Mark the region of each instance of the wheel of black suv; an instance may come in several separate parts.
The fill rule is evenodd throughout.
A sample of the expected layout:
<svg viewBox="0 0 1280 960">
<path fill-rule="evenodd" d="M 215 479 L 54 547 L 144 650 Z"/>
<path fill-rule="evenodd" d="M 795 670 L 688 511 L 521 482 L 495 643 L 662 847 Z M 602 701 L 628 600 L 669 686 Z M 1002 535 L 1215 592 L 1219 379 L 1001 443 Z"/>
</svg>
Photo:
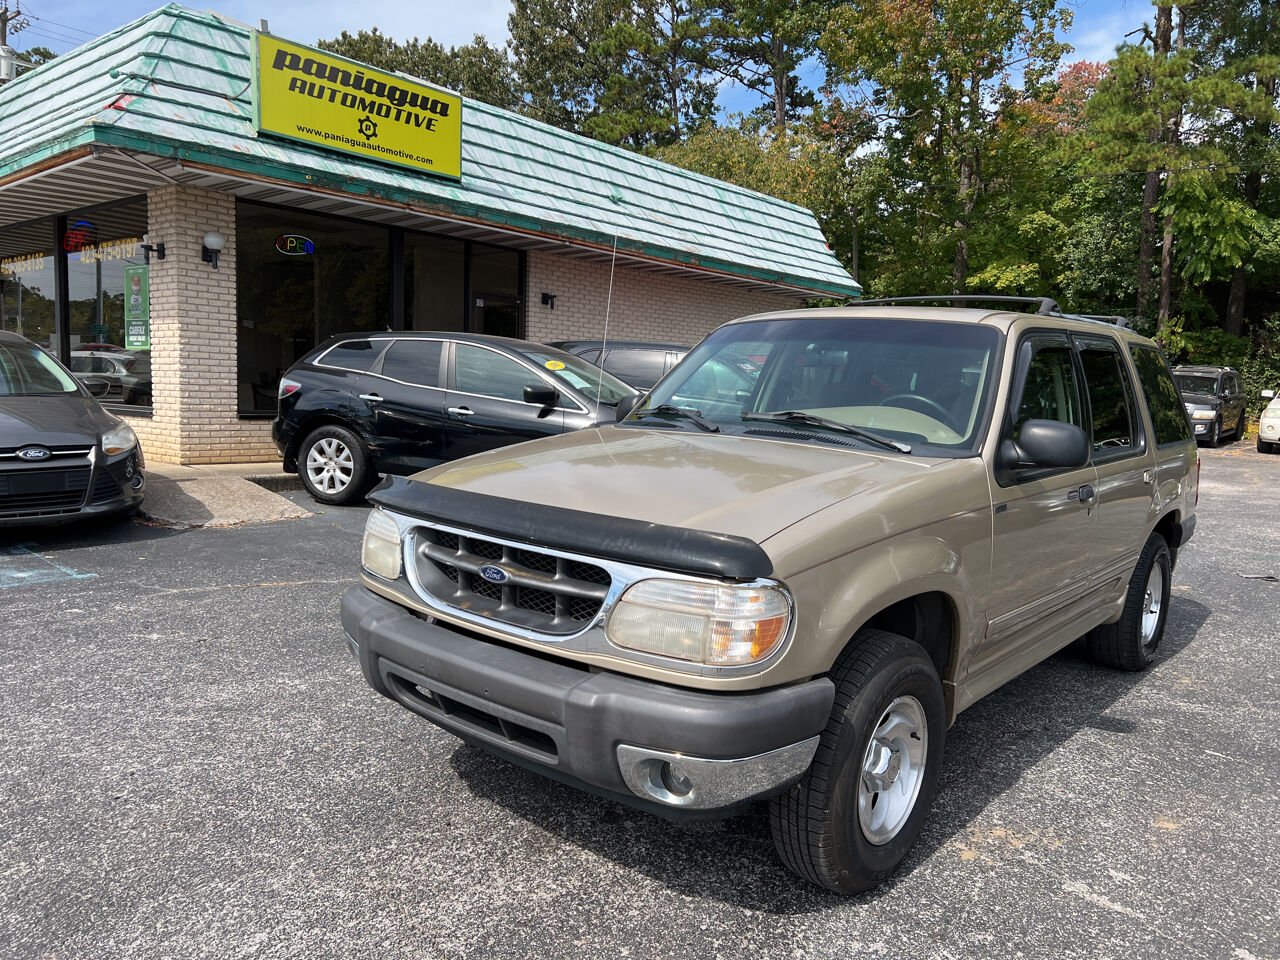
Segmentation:
<svg viewBox="0 0 1280 960">
<path fill-rule="evenodd" d="M 1211 448 L 1218 448 L 1221 437 L 1222 425 L 1220 417 L 1212 422 L 1208 433 L 1205 440 L 1205 445 Z"/>
<path fill-rule="evenodd" d="M 919 645 L 901 636 L 870 628 L 859 632 L 830 674 L 837 688 L 832 712 L 809 770 L 798 784 L 770 801 L 771 830 L 777 851 L 788 868 L 809 881 L 840 893 L 856 893 L 873 888 L 897 870 L 915 841 L 933 797 L 941 764 L 945 726 L 945 707 L 940 679 L 929 656 Z"/>
<path fill-rule="evenodd" d="M 358 501 L 366 492 L 371 476 L 368 455 L 362 442 L 351 430 L 335 425 L 326 425 L 318 428 L 308 435 L 301 446 L 298 458 L 298 473 L 309 494 L 318 502 L 335 505 L 344 505 Z"/>
<path fill-rule="evenodd" d="M 1090 654 L 1100 663 L 1115 668 L 1134 671 L 1145 669 L 1153 661 L 1164 632 L 1170 597 L 1172 559 L 1168 545 L 1162 536 L 1153 533 L 1147 540 L 1129 584 L 1123 614 L 1117 622 L 1096 627 L 1088 636 Z"/>
<path fill-rule="evenodd" d="M 1246 428 L 1246 413 L 1242 410 L 1234 431 L 1234 441 L 1244 440 Z"/>
</svg>

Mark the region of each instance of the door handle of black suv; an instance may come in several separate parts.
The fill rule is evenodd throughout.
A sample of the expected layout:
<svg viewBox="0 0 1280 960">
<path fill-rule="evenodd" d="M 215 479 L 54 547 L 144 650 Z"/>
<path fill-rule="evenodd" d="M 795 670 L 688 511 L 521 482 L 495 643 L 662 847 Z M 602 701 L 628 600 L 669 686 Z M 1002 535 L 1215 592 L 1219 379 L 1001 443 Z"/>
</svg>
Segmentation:
<svg viewBox="0 0 1280 960">
<path fill-rule="evenodd" d="M 462 406 L 464 407 L 453 407 L 447 408 L 447 413 L 464 417 L 473 415 L 473 411 L 468 407 Z"/>
<path fill-rule="evenodd" d="M 384 399 L 379 394 L 373 393 L 363 394 L 359 395 L 359 398 L 371 402 L 380 402 Z"/>
</svg>

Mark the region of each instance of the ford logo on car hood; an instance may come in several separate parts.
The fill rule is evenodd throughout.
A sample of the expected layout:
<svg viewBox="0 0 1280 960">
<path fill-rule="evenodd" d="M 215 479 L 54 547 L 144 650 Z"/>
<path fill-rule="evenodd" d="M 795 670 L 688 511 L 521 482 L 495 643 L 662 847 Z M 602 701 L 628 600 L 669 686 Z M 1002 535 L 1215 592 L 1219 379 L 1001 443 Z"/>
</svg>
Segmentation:
<svg viewBox="0 0 1280 960">
<path fill-rule="evenodd" d="M 482 578 L 489 582 L 499 584 L 506 583 L 510 578 L 507 572 L 500 567 L 493 565 L 484 565 L 479 568 L 478 572 Z"/>
<path fill-rule="evenodd" d="M 17 450 L 17 456 L 21 459 L 27 461 L 38 461 L 48 459 L 51 455 L 51 451 L 45 447 L 39 446 L 28 446 Z"/>
</svg>

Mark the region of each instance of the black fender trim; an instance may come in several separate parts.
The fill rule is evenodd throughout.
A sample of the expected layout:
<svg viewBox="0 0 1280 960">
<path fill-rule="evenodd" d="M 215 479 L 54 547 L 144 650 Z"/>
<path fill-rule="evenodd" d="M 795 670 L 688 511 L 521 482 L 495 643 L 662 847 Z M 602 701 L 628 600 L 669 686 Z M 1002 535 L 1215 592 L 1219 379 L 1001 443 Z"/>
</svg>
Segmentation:
<svg viewBox="0 0 1280 960">
<path fill-rule="evenodd" d="M 746 538 L 707 531 L 682 528 L 497 497 L 401 477 L 389 477 L 368 496 L 369 500 L 390 510 L 518 542 L 622 562 L 691 574 L 748 581 L 772 576 L 773 563 L 760 545 Z"/>
</svg>

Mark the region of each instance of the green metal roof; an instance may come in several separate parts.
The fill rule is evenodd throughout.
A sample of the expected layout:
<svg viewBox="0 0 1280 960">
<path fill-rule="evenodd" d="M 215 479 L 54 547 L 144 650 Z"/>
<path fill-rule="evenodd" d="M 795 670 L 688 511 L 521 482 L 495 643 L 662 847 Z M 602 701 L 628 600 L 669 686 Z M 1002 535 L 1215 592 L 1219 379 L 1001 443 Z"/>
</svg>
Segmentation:
<svg viewBox="0 0 1280 960">
<path fill-rule="evenodd" d="M 606 145 L 473 100 L 464 102 L 461 183 L 257 134 L 252 121 L 251 29 L 222 17 L 171 4 L 23 75 L 0 90 L 0 179 L 13 176 L 77 148 L 98 145 L 203 164 L 251 178 L 258 177 L 412 205 L 418 209 L 605 247 L 654 259 L 837 296 L 856 295 L 861 290 L 829 250 L 813 214 L 804 208 Z"/>
</svg>

